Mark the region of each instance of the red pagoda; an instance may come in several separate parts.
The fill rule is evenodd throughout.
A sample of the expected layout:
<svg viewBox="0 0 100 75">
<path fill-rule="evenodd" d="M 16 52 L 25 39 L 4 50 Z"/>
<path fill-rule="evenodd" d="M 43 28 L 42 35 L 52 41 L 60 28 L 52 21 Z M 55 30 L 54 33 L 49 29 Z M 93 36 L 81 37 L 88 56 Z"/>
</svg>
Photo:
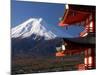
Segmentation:
<svg viewBox="0 0 100 75">
<path fill-rule="evenodd" d="M 91 6 L 79 5 L 68 4 L 67 7 L 69 7 L 65 9 L 64 17 L 63 15 L 61 22 L 60 20 L 59 26 L 63 27 L 67 27 L 73 25 L 80 25 L 84 26 L 84 31 L 82 31 L 78 37 L 70 38 L 63 38 L 64 42 L 63 45 L 65 46 L 64 50 L 60 51 L 58 55 L 57 53 L 58 53 L 57 51 L 56 56 L 61 56 L 61 57 L 69 54 L 72 55 L 77 54 L 81 54 L 83 51 L 84 55 L 84 63 L 80 64 L 77 64 L 79 69 L 80 69 L 80 66 L 78 65 L 84 65 L 84 68 L 87 69 L 95 69 L 96 65 L 95 66 L 96 61 L 95 56 L 96 56 L 95 52 L 96 54 L 95 45 L 95 36 L 96 30 L 95 32 L 96 24 L 95 20 L 96 16 L 96 8 L 95 6 Z"/>
</svg>

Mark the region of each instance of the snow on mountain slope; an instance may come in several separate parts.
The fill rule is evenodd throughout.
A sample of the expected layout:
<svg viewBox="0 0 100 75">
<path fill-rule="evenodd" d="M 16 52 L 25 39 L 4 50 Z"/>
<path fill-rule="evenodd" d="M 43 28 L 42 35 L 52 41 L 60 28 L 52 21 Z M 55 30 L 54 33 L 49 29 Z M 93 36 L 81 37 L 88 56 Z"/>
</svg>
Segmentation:
<svg viewBox="0 0 100 75">
<path fill-rule="evenodd" d="M 30 19 L 19 25 L 13 28 L 12 27 L 11 33 L 12 31 L 12 38 L 17 38 L 18 37 L 25 38 L 30 36 L 34 34 L 37 35 L 33 38 L 35 39 L 38 37 L 36 36 L 41 36 L 45 38 L 46 39 L 51 39 L 56 37 L 57 36 L 53 33 L 51 32 L 53 31 L 48 30 L 41 24 L 42 20 L 42 18 L 37 19 L 33 18 L 30 18 Z"/>
<path fill-rule="evenodd" d="M 65 31 L 53 26 L 52 24 L 52 26 L 48 25 L 47 24 L 42 18 L 36 19 L 38 18 L 31 18 L 29 19 L 23 23 L 19 25 L 15 26 L 17 27 L 12 28 L 11 33 L 12 38 L 18 38 L 19 37 L 24 38 L 32 36 L 34 33 L 35 37 L 32 38 L 35 39 L 38 37 L 40 37 L 40 36 L 45 38 L 45 40 L 52 39 L 56 37 L 72 37 L 70 35 L 66 34 L 66 32 Z"/>
</svg>

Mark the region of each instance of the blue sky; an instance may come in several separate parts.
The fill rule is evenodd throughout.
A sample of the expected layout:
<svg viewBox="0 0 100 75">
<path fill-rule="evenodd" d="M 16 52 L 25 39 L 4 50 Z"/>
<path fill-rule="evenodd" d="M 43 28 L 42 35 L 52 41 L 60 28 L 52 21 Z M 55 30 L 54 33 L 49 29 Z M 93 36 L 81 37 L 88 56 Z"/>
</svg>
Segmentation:
<svg viewBox="0 0 100 75">
<path fill-rule="evenodd" d="M 60 4 L 50 3 L 45 3 L 33 2 L 29 2 L 17 1 L 13 1 L 12 4 L 12 8 L 11 6 L 12 10 L 11 12 L 12 12 L 11 16 L 12 20 L 11 24 L 12 26 L 13 27 L 17 25 L 30 18 L 31 17 L 36 18 L 40 18 L 41 17 L 49 24 L 57 25 L 59 22 L 59 17 L 63 16 L 64 10 L 64 6 L 65 8 L 64 4 Z"/>
<path fill-rule="evenodd" d="M 64 14 L 64 12 L 65 4 L 51 3 L 36 2 L 32 2 L 18 1 L 12 0 L 11 7 L 11 27 L 15 27 L 15 26 L 20 24 L 25 21 L 28 20 L 28 19 L 33 17 L 34 18 L 40 18 L 40 17 L 44 19 L 45 20 L 47 24 L 53 26 L 51 25 L 55 25 L 55 27 L 62 28 L 58 26 L 59 20 L 59 18 L 63 16 Z M 78 26 L 72 26 L 70 27 L 69 27 L 67 31 L 68 31 L 68 34 L 70 34 L 74 36 L 76 36 L 80 33 L 79 32 L 83 30 L 83 28 Z"/>
</svg>

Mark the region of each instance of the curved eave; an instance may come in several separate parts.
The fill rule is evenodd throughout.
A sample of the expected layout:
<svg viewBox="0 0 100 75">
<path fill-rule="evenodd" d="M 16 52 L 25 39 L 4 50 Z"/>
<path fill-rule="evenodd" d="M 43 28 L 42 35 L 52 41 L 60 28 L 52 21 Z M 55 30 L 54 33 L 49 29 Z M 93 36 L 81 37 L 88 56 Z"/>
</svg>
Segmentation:
<svg viewBox="0 0 100 75">
<path fill-rule="evenodd" d="M 84 12 L 80 12 L 80 11 L 69 10 L 68 13 L 66 11 L 65 16 L 63 17 L 63 20 L 59 23 L 59 26 L 67 26 L 67 25 L 71 25 L 71 24 L 79 23 L 79 22 L 85 21 L 87 17 L 88 18 L 91 13 L 84 13 Z M 73 16 L 71 15 L 72 12 L 76 13 L 76 16 Z M 66 10 L 67 11 L 67 10 Z"/>
<path fill-rule="evenodd" d="M 79 5 L 75 5 L 69 4 L 68 6 L 69 8 L 65 10 L 64 15 L 62 19 L 62 21 L 60 21 L 59 26 L 66 26 L 70 25 L 84 21 L 89 17 L 89 15 L 93 14 L 94 17 L 95 15 L 95 11 L 96 7 L 94 6 L 89 6 Z M 71 14 L 76 14 L 74 16 Z"/>
<path fill-rule="evenodd" d="M 89 35 L 85 37 L 73 38 L 64 38 L 64 41 L 66 42 L 70 41 L 69 42 L 76 45 L 88 47 L 91 46 L 95 46 L 96 40 L 94 34 L 93 35 L 89 34 Z"/>
</svg>

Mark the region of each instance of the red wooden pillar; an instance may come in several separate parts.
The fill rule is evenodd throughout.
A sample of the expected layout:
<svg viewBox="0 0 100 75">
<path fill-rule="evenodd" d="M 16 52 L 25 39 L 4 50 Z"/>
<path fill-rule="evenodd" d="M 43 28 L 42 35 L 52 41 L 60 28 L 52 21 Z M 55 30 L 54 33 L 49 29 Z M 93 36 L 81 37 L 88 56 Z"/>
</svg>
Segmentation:
<svg viewBox="0 0 100 75">
<path fill-rule="evenodd" d="M 88 67 L 88 49 L 86 49 L 84 53 L 84 63 L 87 70 Z"/>
<path fill-rule="evenodd" d="M 91 48 L 91 56 L 92 58 L 91 62 L 92 60 L 92 65 L 91 65 L 93 69 L 96 67 L 95 62 L 96 62 L 95 55 L 95 48 Z"/>
<path fill-rule="evenodd" d="M 89 48 L 85 50 L 85 52 L 84 63 L 86 67 L 86 69 L 91 69 L 95 68 L 95 52 L 94 48 Z"/>
<path fill-rule="evenodd" d="M 96 13 L 92 14 L 92 18 L 93 26 L 93 31 L 95 34 L 95 27 L 96 29 L 95 20 L 95 14 Z"/>
<path fill-rule="evenodd" d="M 95 32 L 95 22 L 94 15 L 92 13 L 89 17 L 89 32 Z"/>
</svg>

